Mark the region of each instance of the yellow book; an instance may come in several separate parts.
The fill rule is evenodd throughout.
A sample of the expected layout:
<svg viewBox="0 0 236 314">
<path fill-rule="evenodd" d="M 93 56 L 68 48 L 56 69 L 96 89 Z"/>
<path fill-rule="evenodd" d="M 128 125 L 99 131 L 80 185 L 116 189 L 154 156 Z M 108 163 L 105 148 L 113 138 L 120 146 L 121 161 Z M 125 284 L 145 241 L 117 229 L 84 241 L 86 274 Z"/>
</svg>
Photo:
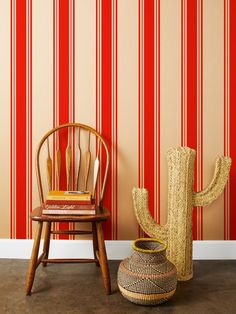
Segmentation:
<svg viewBox="0 0 236 314">
<path fill-rule="evenodd" d="M 54 190 L 49 192 L 47 196 L 47 200 L 74 200 L 87 201 L 91 200 L 92 196 L 90 192 L 88 191 L 64 191 Z"/>
</svg>

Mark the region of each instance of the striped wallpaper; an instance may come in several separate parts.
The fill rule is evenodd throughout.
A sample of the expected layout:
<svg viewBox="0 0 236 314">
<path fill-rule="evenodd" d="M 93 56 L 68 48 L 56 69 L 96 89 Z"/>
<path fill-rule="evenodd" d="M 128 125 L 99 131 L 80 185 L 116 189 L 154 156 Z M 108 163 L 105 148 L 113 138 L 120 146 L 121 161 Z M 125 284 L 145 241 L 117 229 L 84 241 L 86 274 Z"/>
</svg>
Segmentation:
<svg viewBox="0 0 236 314">
<path fill-rule="evenodd" d="M 215 202 L 206 208 L 196 207 L 193 214 L 193 239 L 236 239 L 236 200 L 233 193 L 236 188 L 236 167 L 233 162 L 236 157 L 236 120 L 236 40 L 236 1 L 232 0 L 40 0 L 0 0 L 0 149 L 0 238 L 30 239 L 34 232 L 29 217 L 32 208 L 38 204 L 38 198 L 34 165 L 34 155 L 37 143 L 47 130 L 61 123 L 76 121 L 91 125 L 101 132 L 107 140 L 111 155 L 111 167 L 105 202 L 111 213 L 111 219 L 104 227 L 106 239 L 133 239 L 142 234 L 134 217 L 131 194 L 132 187 L 137 186 L 149 188 L 150 210 L 156 221 L 165 224 L 167 215 L 167 175 L 166 152 L 171 146 L 187 145 L 197 150 L 195 170 L 195 190 L 201 190 L 209 183 L 213 174 L 216 155 L 230 155 L 233 160 L 230 179 L 224 194 Z M 66 143 L 61 142 L 61 149 L 65 151 Z"/>
</svg>

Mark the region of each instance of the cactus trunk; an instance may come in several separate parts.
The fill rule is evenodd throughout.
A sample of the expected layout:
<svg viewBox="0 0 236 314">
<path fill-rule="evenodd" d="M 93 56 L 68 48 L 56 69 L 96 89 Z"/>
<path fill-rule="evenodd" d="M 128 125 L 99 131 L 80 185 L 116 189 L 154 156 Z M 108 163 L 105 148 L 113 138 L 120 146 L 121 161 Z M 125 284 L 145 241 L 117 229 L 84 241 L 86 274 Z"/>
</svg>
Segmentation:
<svg viewBox="0 0 236 314">
<path fill-rule="evenodd" d="M 194 162 L 195 152 L 189 149 L 174 150 L 174 153 L 169 152 L 168 157 L 168 167 L 169 171 L 168 186 L 168 247 L 167 254 L 169 258 L 176 266 L 178 280 L 189 280 L 192 276 L 192 205 L 193 183 Z"/>
<path fill-rule="evenodd" d="M 192 209 L 194 205 L 202 206 L 209 204 L 221 194 L 227 181 L 230 169 L 231 161 L 230 157 L 221 157 L 217 159 L 213 179 L 209 186 L 202 191 L 195 193 L 193 189 L 195 151 L 187 147 L 170 148 L 167 155 L 168 163 L 168 220 L 166 225 L 161 226 L 154 221 L 150 214 L 148 206 L 148 193 L 146 189 L 133 189 L 133 193 L 134 207 L 137 220 L 144 231 L 150 236 L 166 241 L 168 245 L 167 254 L 170 261 L 174 263 L 177 269 L 177 276 L 178 280 L 188 280 L 193 277 L 192 268 Z"/>
</svg>

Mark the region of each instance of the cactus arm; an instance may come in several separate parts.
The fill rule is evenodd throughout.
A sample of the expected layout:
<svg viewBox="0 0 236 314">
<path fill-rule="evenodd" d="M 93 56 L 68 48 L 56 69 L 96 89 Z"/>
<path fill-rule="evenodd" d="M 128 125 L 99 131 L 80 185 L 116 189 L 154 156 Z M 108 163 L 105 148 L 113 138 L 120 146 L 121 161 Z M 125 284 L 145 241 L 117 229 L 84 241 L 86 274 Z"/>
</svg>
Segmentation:
<svg viewBox="0 0 236 314">
<path fill-rule="evenodd" d="M 212 180 L 208 187 L 201 191 L 193 194 L 193 206 L 204 206 L 208 205 L 218 198 L 221 193 L 222 193 L 225 186 L 227 182 L 229 174 L 231 163 L 231 158 L 222 156 L 217 158 L 216 162 L 214 175 Z"/>
<path fill-rule="evenodd" d="M 160 239 L 164 241 L 167 241 L 167 227 L 166 225 L 162 226 L 160 225 L 151 217 L 148 205 L 148 191 L 145 189 L 134 188 L 132 192 L 133 197 L 134 209 L 137 220 L 139 224 L 145 233 L 152 237 Z"/>
</svg>

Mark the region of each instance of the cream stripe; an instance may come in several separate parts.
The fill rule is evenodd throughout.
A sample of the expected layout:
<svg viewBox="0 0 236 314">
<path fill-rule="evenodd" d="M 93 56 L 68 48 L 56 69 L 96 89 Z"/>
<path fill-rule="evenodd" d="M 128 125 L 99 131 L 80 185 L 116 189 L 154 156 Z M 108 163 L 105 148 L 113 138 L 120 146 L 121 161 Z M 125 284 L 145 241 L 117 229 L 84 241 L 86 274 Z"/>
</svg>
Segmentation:
<svg viewBox="0 0 236 314">
<path fill-rule="evenodd" d="M 160 187 L 159 181 L 160 176 L 159 169 L 159 142 L 159 136 L 160 136 L 159 132 L 160 128 L 159 123 L 159 105 L 160 107 L 159 100 L 159 79 L 158 75 L 160 70 L 158 62 L 159 58 L 159 23 L 158 19 L 159 15 L 159 0 L 155 0 L 154 3 L 154 219 L 159 222 L 160 218 L 159 215 L 160 193 L 159 195 Z"/>
<path fill-rule="evenodd" d="M 69 52 L 69 122 L 73 122 L 74 120 L 74 101 L 73 97 L 74 85 L 73 87 L 74 81 L 74 70 L 73 72 L 74 61 L 73 57 L 74 45 L 73 38 L 74 40 L 74 31 L 73 27 L 74 19 L 74 0 L 69 0 L 69 48 L 68 46 Z M 70 147 L 71 145 L 72 152 L 74 152 L 73 139 L 73 134 L 72 130 L 68 130 L 68 136 Z M 70 183 L 71 189 L 74 189 L 74 177 L 73 168 L 71 168 Z M 74 223 L 69 223 L 69 230 L 73 230 L 74 228 Z M 72 166 L 74 163 L 74 153 L 72 153 Z M 74 235 L 69 235 L 69 239 L 74 239 Z"/>
<path fill-rule="evenodd" d="M 10 9 L 11 1 L 0 1 L 0 42 L 5 44 L 1 44 L 0 55 L 0 105 L 0 123 L 1 127 L 0 138 L 1 155 L 0 172 L 0 197 L 1 201 L 0 220 L 0 238 L 10 238 L 10 169 L 10 108 L 10 53 Z"/>
<path fill-rule="evenodd" d="M 100 59 L 99 66 L 100 64 L 99 71 L 99 80 L 100 86 L 99 84 L 100 89 L 99 90 L 100 92 L 99 97 L 100 95 L 99 104 L 100 108 L 99 113 L 100 113 L 99 120 L 99 129 L 101 132 L 102 122 L 102 0 L 98 0 L 99 2 L 99 26 L 100 24 L 99 33 L 99 38 L 100 48 L 99 55 Z"/>
<path fill-rule="evenodd" d="M 116 100 L 116 57 L 117 59 L 116 52 L 116 0 L 113 0 L 112 3 L 112 144 L 113 142 L 112 149 L 112 169 L 111 173 L 112 179 L 112 216 L 111 214 L 112 222 L 112 239 L 116 239 L 117 235 L 117 231 L 116 210 L 117 212 L 116 203 L 117 199 L 116 198 L 116 170 L 117 166 L 116 151 L 117 144 L 116 139 L 116 105 L 117 107 Z"/>
<path fill-rule="evenodd" d="M 31 44 L 31 40 L 30 23 L 31 5 L 30 0 L 27 0 L 26 3 L 26 237 L 29 238 L 31 237 L 30 226 L 31 223 L 30 218 L 31 202 L 30 204 L 31 192 L 31 185 L 30 187 L 31 179 L 32 168 L 30 151 L 31 143 L 31 125 L 30 121 L 31 117 L 31 108 L 30 110 L 31 102 L 31 92 L 30 88 L 31 72 L 31 55 L 30 57 L 31 50 L 30 48 Z"/>
<path fill-rule="evenodd" d="M 32 8 L 32 73 L 33 73 L 32 80 L 32 146 L 33 160 L 34 160 L 36 148 L 43 135 L 52 127 L 53 115 L 53 22 L 52 24 L 53 16 L 53 0 L 41 0 L 33 3 Z M 34 164 L 33 162 L 32 175 L 32 198 L 33 208 L 39 205 L 39 201 L 37 183 L 35 172 Z M 46 161 L 46 150 L 44 150 L 42 158 L 42 172 L 43 186 L 47 188 L 46 175 L 46 169 L 45 165 Z M 34 233 L 36 224 L 33 224 Z"/>
<path fill-rule="evenodd" d="M 134 216 L 132 199 L 131 194 L 132 188 L 138 184 L 138 97 L 139 93 L 138 84 L 138 4 L 136 0 L 125 1 L 127 0 L 118 0 L 118 47 L 117 55 L 119 56 L 118 63 L 118 106 L 118 137 L 119 143 L 118 168 L 118 223 L 118 238 L 123 240 L 136 238 L 138 229 L 137 222 Z"/>
<path fill-rule="evenodd" d="M 140 177 L 140 187 L 144 187 L 144 0 L 140 0 L 140 109 L 139 107 L 140 113 L 139 121 L 140 125 L 140 131 L 139 135 L 140 139 L 140 167 L 139 171 Z M 143 237 L 144 233 L 140 228 L 139 232 L 139 236 Z"/>
<path fill-rule="evenodd" d="M 183 81 L 182 90 L 182 102 L 183 100 L 182 107 L 182 120 L 183 126 L 182 124 L 183 131 L 183 135 L 182 142 L 183 146 L 187 146 L 187 2 L 186 0 L 182 0 L 182 24 L 183 22 L 182 29 L 182 58 L 183 56 L 182 64 L 183 68 L 182 69 L 182 77 Z"/>
<path fill-rule="evenodd" d="M 69 48 L 68 46 L 69 52 L 69 121 L 72 122 L 73 120 L 73 8 L 73 0 L 69 0 Z"/>
<path fill-rule="evenodd" d="M 203 78 L 204 76 L 203 84 L 203 101 L 204 107 L 203 114 L 204 144 L 203 142 L 204 160 L 204 175 L 203 182 L 205 187 L 209 183 L 213 175 L 215 156 L 224 154 L 224 74 L 224 1 L 220 0 L 209 0 L 204 2 L 204 6 L 203 23 L 204 27 L 203 46 Z M 216 201 L 206 208 L 203 209 L 203 222 L 204 240 L 217 240 L 224 239 L 224 203 L 223 194 Z"/>
<path fill-rule="evenodd" d="M 101 111 L 101 105 L 102 101 L 101 97 L 102 97 L 101 89 L 102 75 L 101 66 L 102 62 L 101 45 L 101 2 L 100 0 L 96 0 L 96 20 L 97 18 L 96 25 L 96 40 L 97 48 L 96 65 L 97 69 L 96 78 L 97 82 L 96 89 L 97 104 L 96 119 L 97 131 L 101 132 L 101 116 L 102 118 Z M 99 177 L 97 187 L 97 195 L 100 195 L 101 191 L 102 181 L 102 172 L 99 172 Z M 101 164 L 102 162 L 102 155 L 100 151 L 100 155 L 99 157 Z"/>
<path fill-rule="evenodd" d="M 225 47 L 225 56 L 226 60 L 225 77 L 225 119 L 225 155 L 231 156 L 230 155 L 230 2 L 229 0 L 225 0 L 225 14 L 226 22 L 225 20 L 226 25 L 225 42 L 226 46 Z M 226 185 L 225 192 L 225 232 L 224 230 L 225 236 L 225 240 L 229 240 L 230 238 L 230 179 L 229 179 Z"/>
<path fill-rule="evenodd" d="M 86 1 L 77 1 L 75 8 L 75 61 L 75 117 L 75 121 L 89 125 L 96 128 L 96 0 L 88 0 Z M 95 150 L 95 142 L 93 138 L 91 138 L 91 165 L 88 186 L 89 190 L 92 190 L 92 179 Z M 87 138 L 85 132 L 81 132 L 82 162 L 80 177 L 82 180 L 84 167 L 83 168 L 84 157 L 83 155 L 86 149 Z M 91 229 L 91 224 L 89 224 L 84 229 Z"/>
<path fill-rule="evenodd" d="M 202 32 L 202 0 L 198 0 L 197 3 L 197 153 L 196 157 L 197 167 L 197 191 L 202 190 L 202 40 L 201 36 Z M 201 239 L 202 230 L 201 229 L 201 223 L 202 219 L 201 215 L 202 211 L 202 207 L 197 207 L 197 239 Z"/>
<path fill-rule="evenodd" d="M 179 146 L 181 142 L 181 59 L 181 1 L 161 0 L 160 10 L 160 65 L 161 63 L 160 72 L 160 146 L 161 144 L 160 153 L 160 193 L 161 215 L 161 224 L 165 223 L 167 219 L 167 180 L 168 176 L 167 171 L 167 166 L 166 153 L 170 147 Z"/>
<path fill-rule="evenodd" d="M 143 0 L 140 0 L 140 187 L 143 187 L 144 183 L 144 175 L 143 170 L 144 172 L 144 159 L 143 155 L 144 139 L 144 87 L 144 58 L 144 5 Z"/>
<path fill-rule="evenodd" d="M 76 103 L 75 110 L 75 117 L 79 122 L 95 126 L 96 124 L 96 112 L 95 108 L 96 100 L 96 35 L 96 2 L 92 0 L 77 2 L 75 8 L 75 30 L 76 34 L 75 49 L 75 103 Z"/>
</svg>

